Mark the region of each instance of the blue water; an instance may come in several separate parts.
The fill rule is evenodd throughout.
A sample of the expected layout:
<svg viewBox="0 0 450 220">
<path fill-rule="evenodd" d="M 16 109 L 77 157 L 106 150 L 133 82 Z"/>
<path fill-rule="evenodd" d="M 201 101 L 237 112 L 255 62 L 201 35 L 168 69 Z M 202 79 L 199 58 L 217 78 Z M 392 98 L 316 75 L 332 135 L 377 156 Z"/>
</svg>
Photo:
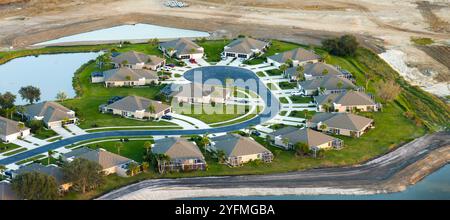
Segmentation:
<svg viewBox="0 0 450 220">
<path fill-rule="evenodd" d="M 105 41 L 128 40 L 137 40 L 158 38 L 159 39 L 175 38 L 186 37 L 208 37 L 210 33 L 204 32 L 191 30 L 172 28 L 153 25 L 145 24 L 137 24 L 133 25 L 123 25 L 110 28 L 102 29 L 84 33 L 73 35 L 35 44 L 38 45 L 46 45 L 58 43 L 76 42 L 91 41 Z"/>
<path fill-rule="evenodd" d="M 210 199 L 219 200 L 450 200 L 450 165 L 446 165 L 446 166 L 431 174 L 421 181 L 414 185 L 408 187 L 405 191 L 394 193 L 370 195 L 294 195 L 272 196 L 254 196 L 232 197 L 206 198 L 195 198 L 198 199 L 212 200 Z"/>
<path fill-rule="evenodd" d="M 63 91 L 70 97 L 75 97 L 75 92 L 72 85 L 72 79 L 76 70 L 83 64 L 97 57 L 100 53 L 73 53 L 71 54 L 63 54 L 32 56 L 25 57 L 14 59 L 0 66 L 0 94 L 9 91 L 16 95 L 16 104 L 23 104 L 25 103 L 18 94 L 18 91 L 21 87 L 31 85 L 41 89 L 41 101 L 55 100 L 56 95 L 59 91 Z"/>
</svg>

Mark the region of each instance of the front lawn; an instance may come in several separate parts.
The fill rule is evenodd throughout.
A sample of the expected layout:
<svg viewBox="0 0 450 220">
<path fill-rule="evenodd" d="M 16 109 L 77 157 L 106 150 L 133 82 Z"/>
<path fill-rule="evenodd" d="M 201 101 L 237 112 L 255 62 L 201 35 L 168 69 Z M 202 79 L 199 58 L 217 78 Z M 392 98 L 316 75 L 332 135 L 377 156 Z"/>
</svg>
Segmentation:
<svg viewBox="0 0 450 220">
<path fill-rule="evenodd" d="M 140 163 L 143 162 L 143 157 L 146 150 L 144 146 L 144 142 L 149 142 L 154 143 L 154 141 L 152 140 L 131 140 L 126 142 L 122 142 L 123 146 L 120 150 L 120 155 L 124 157 L 128 158 Z M 101 148 L 113 153 L 118 154 L 119 154 L 116 144 L 121 142 L 119 141 L 107 141 L 109 142 L 104 142 L 92 144 L 86 146 L 92 149 L 96 149 Z"/>
<path fill-rule="evenodd" d="M 236 105 L 229 105 L 217 104 L 214 106 L 207 104 L 199 105 L 201 104 L 191 105 L 184 103 L 183 106 L 177 106 L 173 107 L 174 111 L 180 114 L 195 118 L 204 122 L 208 124 L 214 123 L 223 122 L 234 119 L 246 114 L 250 110 L 250 106 Z"/>
<path fill-rule="evenodd" d="M 6 152 L 16 149 L 20 148 L 21 147 L 17 145 L 12 143 L 6 143 L 0 142 L 0 154 Z"/>
<path fill-rule="evenodd" d="M 284 72 L 278 69 L 272 69 L 270 70 L 266 70 L 265 72 L 270 76 L 282 75 L 283 73 Z"/>
<path fill-rule="evenodd" d="M 313 116 L 318 112 L 312 111 L 304 110 L 306 111 L 292 111 L 289 115 L 289 117 L 304 118 L 305 118 L 305 112 L 306 114 L 306 118 L 309 119 L 313 117 L 311 116 Z"/>
<path fill-rule="evenodd" d="M 221 59 L 221 53 L 222 53 L 225 46 L 230 43 L 230 40 L 212 40 L 210 41 L 206 41 L 202 42 L 198 41 L 196 42 L 199 46 L 203 47 L 206 55 L 206 60 L 209 62 L 219 62 Z"/>
<path fill-rule="evenodd" d="M 56 136 L 57 134 L 56 132 L 50 129 L 42 128 L 38 129 L 38 130 L 34 132 L 34 136 L 32 136 L 40 139 L 45 139 Z"/>
<path fill-rule="evenodd" d="M 280 82 L 279 85 L 279 87 L 283 90 L 293 89 L 297 88 L 297 83 L 293 82 Z"/>
<path fill-rule="evenodd" d="M 309 103 L 313 101 L 313 98 L 308 96 L 290 96 L 291 101 L 294 103 Z"/>
<path fill-rule="evenodd" d="M 280 103 L 286 104 L 289 103 L 286 97 L 280 97 L 279 99 Z"/>
</svg>

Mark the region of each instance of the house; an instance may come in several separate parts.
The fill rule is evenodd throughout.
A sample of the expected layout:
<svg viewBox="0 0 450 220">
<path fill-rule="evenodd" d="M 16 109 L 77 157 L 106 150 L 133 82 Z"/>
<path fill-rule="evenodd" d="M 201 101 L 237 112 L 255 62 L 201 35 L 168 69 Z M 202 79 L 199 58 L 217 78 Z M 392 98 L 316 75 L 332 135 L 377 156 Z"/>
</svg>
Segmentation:
<svg viewBox="0 0 450 220">
<path fill-rule="evenodd" d="M 153 55 L 149 55 L 142 53 L 134 51 L 127 51 L 129 52 L 122 53 L 118 55 L 111 58 L 111 62 L 112 62 L 115 68 L 123 67 L 127 67 L 133 69 L 148 69 L 156 71 L 157 70 L 165 65 L 165 59 Z"/>
<path fill-rule="evenodd" d="M 350 112 L 354 111 L 369 112 L 378 111 L 379 105 L 368 95 L 363 92 L 355 91 L 346 91 L 346 92 L 327 94 L 329 95 L 323 95 L 315 96 L 314 100 L 317 105 L 317 110 L 320 112 L 332 111 L 339 112 Z"/>
<path fill-rule="evenodd" d="M 204 157 L 200 150 L 195 143 L 191 142 L 184 138 L 169 137 L 171 138 L 167 138 L 156 140 L 154 145 L 152 146 L 152 150 L 153 154 L 162 154 L 168 156 L 169 161 L 158 160 L 158 168 L 160 172 L 169 171 L 180 171 L 201 170 L 205 170 L 207 165 Z"/>
<path fill-rule="evenodd" d="M 298 67 L 290 67 L 285 70 L 284 70 L 283 74 L 285 78 L 287 78 L 291 81 L 297 81 L 302 79 L 300 71 L 299 72 Z"/>
<path fill-rule="evenodd" d="M 25 127 L 24 123 L 11 120 L 0 116 L 0 140 L 4 142 L 10 142 L 16 140 L 16 139 L 25 137 L 29 135 L 30 133 L 30 129 L 26 127 Z"/>
<path fill-rule="evenodd" d="M 140 69 L 133 69 L 126 67 L 120 67 L 122 68 L 108 70 L 103 73 L 103 81 L 97 77 L 95 79 L 96 82 L 104 82 L 106 87 L 113 87 L 134 86 L 141 86 L 148 85 L 154 83 L 158 83 L 159 78 L 157 72 L 152 70 Z M 91 81 L 94 82 L 94 78 L 91 78 Z"/>
<path fill-rule="evenodd" d="M 163 102 L 151 100 L 143 97 L 135 96 L 127 96 L 116 101 L 110 104 L 101 106 L 101 111 L 104 113 L 110 113 L 116 115 L 120 115 L 128 118 L 145 119 L 154 118 L 154 119 L 162 117 L 162 116 L 171 112 L 171 106 L 161 103 Z M 150 106 L 154 106 L 152 110 Z"/>
<path fill-rule="evenodd" d="M 307 122 L 307 126 L 318 130 L 324 132 L 339 135 L 354 137 L 359 137 L 367 131 L 372 128 L 374 124 L 374 120 L 372 119 L 350 113 L 318 113 L 313 116 L 312 119 Z"/>
<path fill-rule="evenodd" d="M 75 149 L 67 153 L 62 155 L 62 159 L 67 162 L 71 162 L 77 158 L 81 158 L 98 163 L 103 169 L 104 175 L 116 174 L 123 177 L 127 177 L 128 165 L 134 161 L 125 157 L 112 153 L 102 149 L 97 149 L 95 150 L 84 147 Z"/>
<path fill-rule="evenodd" d="M 229 44 L 224 47 L 224 50 L 223 55 L 226 57 L 238 58 L 245 59 L 245 60 L 250 58 L 257 54 L 263 53 L 265 49 L 269 46 L 269 43 L 264 41 L 254 39 L 246 37 L 244 38 L 239 38 L 233 41 Z"/>
<path fill-rule="evenodd" d="M 46 127 L 50 128 L 56 127 L 60 127 L 66 124 L 74 124 L 79 120 L 75 116 L 75 112 L 65 107 L 58 103 L 49 101 L 44 101 L 46 102 L 41 102 L 25 106 L 23 114 L 28 120 L 39 120 L 43 121 Z"/>
<path fill-rule="evenodd" d="M 104 81 L 104 76 L 103 72 L 92 72 L 91 75 L 91 82 L 94 83 L 103 83 Z"/>
<path fill-rule="evenodd" d="M 0 181 L 0 201 L 3 200 L 17 200 L 19 199 L 16 193 L 13 191 L 10 183 L 6 181 Z"/>
<path fill-rule="evenodd" d="M 171 57 L 175 57 L 178 59 L 198 59 L 203 57 L 204 53 L 204 48 L 198 45 L 192 41 L 186 38 L 181 38 L 174 40 L 160 43 L 159 48 L 166 56 Z"/>
<path fill-rule="evenodd" d="M 333 148 L 340 149 L 343 145 L 343 141 L 339 139 L 308 128 L 299 128 L 288 126 L 277 130 L 269 134 L 269 136 L 272 141 L 274 145 L 288 150 L 293 149 L 297 143 L 304 143 L 308 145 L 310 149 L 328 149 Z"/>
<path fill-rule="evenodd" d="M 36 172 L 48 175 L 54 178 L 58 186 L 60 191 L 67 191 L 72 185 L 73 184 L 67 182 L 64 178 L 64 174 L 61 168 L 53 164 L 45 166 L 41 164 L 37 163 L 32 163 L 32 164 L 25 166 L 23 166 L 16 170 L 12 171 L 12 178 L 14 178 L 21 174 L 27 173 L 30 172 Z"/>
<path fill-rule="evenodd" d="M 239 166 L 245 163 L 255 160 L 260 160 L 264 162 L 271 162 L 273 158 L 273 154 L 267 149 L 257 142 L 250 138 L 235 134 L 229 134 L 225 135 L 212 138 L 209 149 L 215 152 L 222 151 L 225 153 L 225 161 L 228 165 L 233 166 Z"/>
<path fill-rule="evenodd" d="M 326 76 L 309 80 L 302 81 L 298 83 L 298 87 L 301 92 L 305 95 L 311 96 L 318 94 L 325 95 L 344 92 L 350 90 L 354 90 L 359 88 L 353 84 L 353 82 L 345 78 L 332 75 L 328 75 L 330 76 Z"/>
<path fill-rule="evenodd" d="M 322 62 L 318 62 L 316 63 L 311 63 L 304 65 L 304 76 L 305 80 L 310 80 L 323 77 L 327 75 L 332 76 L 342 77 L 346 77 L 346 75 L 340 70 L 336 67 Z"/>
<path fill-rule="evenodd" d="M 172 92 L 171 96 L 179 103 L 224 103 L 231 98 L 231 90 L 229 89 L 217 86 L 205 85 L 198 83 L 191 83 L 189 84 L 184 84 L 180 86 L 176 87 L 175 86 L 176 90 Z"/>
<path fill-rule="evenodd" d="M 290 50 L 282 53 L 278 53 L 274 55 L 267 57 L 267 63 L 268 63 L 279 68 L 282 65 L 287 63 L 288 62 L 292 62 L 292 66 L 294 67 L 307 64 L 310 63 L 315 63 L 319 62 L 322 58 L 322 57 L 318 55 L 313 51 L 308 50 L 301 48 L 295 48 L 297 49 Z"/>
</svg>

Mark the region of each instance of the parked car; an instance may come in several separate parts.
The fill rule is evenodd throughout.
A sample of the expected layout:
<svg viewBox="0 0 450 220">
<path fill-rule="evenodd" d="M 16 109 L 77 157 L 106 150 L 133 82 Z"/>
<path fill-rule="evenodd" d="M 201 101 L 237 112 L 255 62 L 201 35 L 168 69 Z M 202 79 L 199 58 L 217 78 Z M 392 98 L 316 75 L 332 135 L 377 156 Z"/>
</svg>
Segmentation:
<svg viewBox="0 0 450 220">
<path fill-rule="evenodd" d="M 256 136 L 260 136 L 261 134 L 259 131 L 255 130 L 254 129 L 251 133 L 251 134 Z"/>
<path fill-rule="evenodd" d="M 177 65 L 171 63 L 169 64 L 165 65 L 172 68 L 173 68 Z"/>
<path fill-rule="evenodd" d="M 160 118 L 167 120 L 172 120 L 172 116 L 168 115 L 164 115 Z"/>
<path fill-rule="evenodd" d="M 194 59 L 189 59 L 189 62 L 193 64 L 197 64 L 196 60 Z"/>
</svg>

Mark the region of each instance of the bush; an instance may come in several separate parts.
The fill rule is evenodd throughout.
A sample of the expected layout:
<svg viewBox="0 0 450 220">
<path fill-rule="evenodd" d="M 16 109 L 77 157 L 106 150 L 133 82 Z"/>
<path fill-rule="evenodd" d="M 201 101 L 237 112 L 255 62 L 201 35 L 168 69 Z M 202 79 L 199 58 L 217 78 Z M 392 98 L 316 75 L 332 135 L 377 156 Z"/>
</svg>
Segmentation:
<svg viewBox="0 0 450 220">
<path fill-rule="evenodd" d="M 358 47 L 358 43 L 355 37 L 351 35 L 344 35 L 339 38 L 329 39 L 322 41 L 323 48 L 329 52 L 330 54 L 340 56 L 354 56 Z"/>
</svg>

